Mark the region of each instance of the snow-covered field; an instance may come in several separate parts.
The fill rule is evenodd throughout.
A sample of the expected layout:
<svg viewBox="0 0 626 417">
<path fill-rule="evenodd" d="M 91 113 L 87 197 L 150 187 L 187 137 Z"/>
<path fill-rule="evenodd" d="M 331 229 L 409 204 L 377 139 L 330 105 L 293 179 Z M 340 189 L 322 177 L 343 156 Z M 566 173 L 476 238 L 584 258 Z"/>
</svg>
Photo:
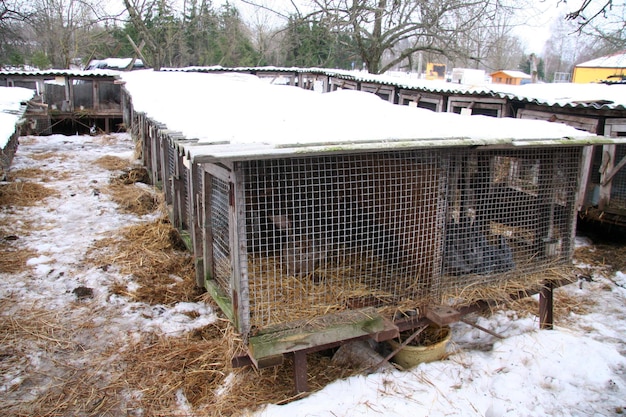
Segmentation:
<svg viewBox="0 0 626 417">
<path fill-rule="evenodd" d="M 124 355 L 137 341 L 150 335 L 184 342 L 190 333 L 214 322 L 217 316 L 209 304 L 189 301 L 167 305 L 156 305 L 138 301 L 113 289 L 124 283 L 129 293 L 133 288 L 132 277 L 113 264 L 105 268 L 85 262 L 85 256 L 92 246 L 124 226 L 157 220 L 158 212 L 141 216 L 125 213 L 102 191 L 113 173 L 92 162 L 107 154 L 131 160 L 134 146 L 128 134 L 100 136 L 77 136 L 23 137 L 11 171 L 41 168 L 37 181 L 56 192 L 35 206 L 0 206 L 0 246 L 26 254 L 28 268 L 17 272 L 0 271 L 0 415 L 66 415 L 198 416 L 232 414 L 219 406 L 220 402 L 193 405 L 183 389 L 174 389 L 176 400 L 166 413 L 136 406 L 146 391 L 119 376 L 129 367 Z M 421 365 L 408 371 L 389 371 L 352 377 L 333 382 L 320 391 L 284 405 L 267 405 L 252 411 L 240 409 L 240 414 L 260 416 L 604 416 L 621 415 L 626 407 L 626 274 L 596 265 L 580 265 L 590 270 L 592 281 L 557 289 L 556 303 L 577 306 L 570 311 L 557 315 L 556 329 L 539 331 L 537 318 L 520 310 L 502 310 L 489 317 L 477 316 L 469 318 L 505 338 L 501 340 L 463 323 L 455 324 L 447 360 Z M 236 379 L 248 374 L 236 373 L 224 379 L 224 390 L 237 383 Z M 594 249 L 593 244 L 581 239 L 578 243 Z M 79 288 L 92 290 L 85 297 Z"/>
</svg>

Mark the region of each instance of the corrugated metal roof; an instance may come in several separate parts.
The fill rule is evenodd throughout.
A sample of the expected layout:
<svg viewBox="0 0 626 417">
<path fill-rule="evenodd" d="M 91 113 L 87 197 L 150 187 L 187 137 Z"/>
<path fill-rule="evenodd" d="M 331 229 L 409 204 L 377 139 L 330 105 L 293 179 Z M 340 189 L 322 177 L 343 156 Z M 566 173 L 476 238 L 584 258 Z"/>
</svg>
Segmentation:
<svg viewBox="0 0 626 417">
<path fill-rule="evenodd" d="M 581 63 L 576 65 L 576 67 L 595 68 L 626 68 L 626 51 L 621 51 L 613 54 L 608 55 L 588 61 Z"/>
<path fill-rule="evenodd" d="M 68 76 L 73 77 L 114 77 L 120 74 L 118 71 L 108 70 L 86 70 L 54 69 L 48 70 L 35 70 L 31 71 L 27 70 L 4 70 L 0 71 L 0 76 L 17 76 L 48 77 Z"/>
<path fill-rule="evenodd" d="M 323 68 L 277 67 L 272 66 L 256 67 L 230 67 L 214 66 L 200 67 L 196 66 L 180 68 L 162 68 L 162 72 L 247 73 L 284 73 L 321 75 L 353 81 L 385 85 L 397 88 L 450 96 L 454 95 L 484 97 L 494 97 L 545 106 L 565 108 L 626 110 L 626 87 L 622 84 L 590 84 L 556 83 L 527 84 L 522 86 L 513 86 L 502 84 L 466 85 L 437 80 L 418 79 L 414 74 L 393 73 L 377 75 L 365 72 Z M 0 71 L 0 74 L 17 75 L 29 75 L 45 77 L 51 76 L 98 77 L 117 77 L 121 72 L 108 70 L 81 71 L 73 70 L 46 70 L 44 71 Z"/>
</svg>

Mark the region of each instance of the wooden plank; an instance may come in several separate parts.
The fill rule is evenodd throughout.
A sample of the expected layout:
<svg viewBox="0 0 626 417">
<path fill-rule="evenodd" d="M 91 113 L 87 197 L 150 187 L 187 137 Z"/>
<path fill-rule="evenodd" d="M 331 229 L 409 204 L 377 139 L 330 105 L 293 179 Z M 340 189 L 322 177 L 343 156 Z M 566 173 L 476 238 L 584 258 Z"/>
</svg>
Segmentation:
<svg viewBox="0 0 626 417">
<path fill-rule="evenodd" d="M 581 170 L 579 174 L 579 186 L 577 191 L 576 202 L 576 211 L 579 212 L 583 207 L 585 203 L 587 195 L 587 190 L 592 163 L 593 150 L 593 146 L 584 146 L 582 153 Z"/>
<path fill-rule="evenodd" d="M 240 333 L 247 335 L 250 330 L 250 300 L 248 282 L 246 228 L 245 185 L 243 164 L 239 162 L 234 164 L 233 178 L 233 182 L 230 182 L 229 227 L 229 249 L 232 273 L 230 279 L 230 287 L 232 290 L 232 302 L 235 309 L 236 320 L 234 322 L 235 326 Z"/>
<path fill-rule="evenodd" d="M 540 289 L 539 306 L 540 328 L 543 329 L 549 330 L 553 329 L 554 322 L 553 315 L 553 293 L 554 285 L 550 282 L 546 282 L 544 286 Z"/>
<path fill-rule="evenodd" d="M 250 355 L 259 360 L 265 357 L 312 348 L 318 346 L 369 335 L 385 330 L 385 319 L 372 309 L 343 312 L 314 319 L 294 322 L 279 327 L 264 329 L 263 332 L 251 337 L 249 341 L 249 347 Z"/>
<path fill-rule="evenodd" d="M 605 126 L 604 135 L 610 137 L 618 137 L 620 133 L 626 132 L 626 118 L 614 118 L 610 119 L 605 119 Z"/>
<path fill-rule="evenodd" d="M 448 325 L 452 323 L 457 322 L 461 319 L 461 314 L 459 311 L 447 306 L 430 306 L 426 308 L 425 314 L 427 318 L 436 324 L 441 327 Z"/>
<path fill-rule="evenodd" d="M 571 126 L 575 128 L 587 131 L 595 134 L 597 131 L 599 122 L 597 118 L 586 117 L 556 113 L 549 110 L 548 108 L 547 111 L 541 111 L 524 109 L 520 109 L 518 112 L 517 117 L 522 119 L 537 120 L 542 120 L 561 123 Z"/>
<path fill-rule="evenodd" d="M 613 167 L 606 175 L 601 184 L 603 186 L 609 183 L 612 179 L 626 164 L 626 156 L 624 156 L 620 161 L 620 162 Z"/>
<path fill-rule="evenodd" d="M 205 287 L 207 291 L 213 299 L 218 305 L 227 318 L 233 322 L 235 321 L 234 310 L 232 303 L 230 298 L 224 294 L 222 290 L 218 285 L 215 280 L 211 279 L 208 276 L 205 282 Z"/>
<path fill-rule="evenodd" d="M 610 203 L 612 183 L 604 180 L 613 169 L 616 152 L 616 145 L 603 145 L 602 152 L 602 161 L 600 169 L 600 182 L 599 199 L 598 208 L 603 211 Z"/>
</svg>

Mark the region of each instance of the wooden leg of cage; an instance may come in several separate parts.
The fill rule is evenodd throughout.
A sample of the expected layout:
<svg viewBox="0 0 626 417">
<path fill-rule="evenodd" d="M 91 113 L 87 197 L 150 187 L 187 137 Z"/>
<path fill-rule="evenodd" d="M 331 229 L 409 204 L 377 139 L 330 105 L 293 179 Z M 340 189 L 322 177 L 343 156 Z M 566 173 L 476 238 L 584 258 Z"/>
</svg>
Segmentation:
<svg viewBox="0 0 626 417">
<path fill-rule="evenodd" d="M 308 390 L 307 377 L 307 364 L 306 351 L 301 350 L 293 352 L 294 358 L 294 377 L 295 389 L 297 394 L 309 391 Z"/>
<path fill-rule="evenodd" d="M 554 286 L 552 282 L 546 282 L 540 291 L 539 296 L 539 305 L 540 327 L 542 329 L 553 329 L 554 320 L 553 319 L 553 294 Z"/>
</svg>

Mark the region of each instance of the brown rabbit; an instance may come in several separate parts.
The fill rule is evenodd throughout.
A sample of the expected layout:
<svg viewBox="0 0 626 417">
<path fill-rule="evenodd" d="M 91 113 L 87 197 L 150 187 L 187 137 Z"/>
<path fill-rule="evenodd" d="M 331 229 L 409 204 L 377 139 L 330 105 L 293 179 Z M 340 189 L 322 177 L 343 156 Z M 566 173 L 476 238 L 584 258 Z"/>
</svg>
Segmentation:
<svg viewBox="0 0 626 417">
<path fill-rule="evenodd" d="M 285 271 L 288 275 L 304 276 L 310 274 L 319 266 L 321 261 L 327 257 L 327 249 L 320 241 L 302 236 L 296 236 L 290 238 L 286 244 L 282 252 L 282 260 Z"/>
</svg>

